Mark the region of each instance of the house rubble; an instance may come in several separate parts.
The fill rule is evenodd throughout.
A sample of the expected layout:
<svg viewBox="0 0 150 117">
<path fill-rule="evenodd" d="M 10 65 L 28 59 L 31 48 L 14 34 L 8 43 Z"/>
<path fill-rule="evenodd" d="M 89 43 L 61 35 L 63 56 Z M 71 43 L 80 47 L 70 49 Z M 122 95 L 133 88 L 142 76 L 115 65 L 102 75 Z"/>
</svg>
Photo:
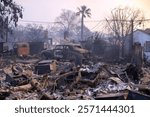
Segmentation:
<svg viewBox="0 0 150 117">
<path fill-rule="evenodd" d="M 111 100 L 126 100 L 135 99 L 133 100 L 140 99 L 150 99 L 150 68 L 142 68 L 140 69 L 132 64 L 123 65 L 119 64 L 111 64 L 98 62 L 96 63 L 90 62 L 87 64 L 82 64 L 81 66 L 77 66 L 71 62 L 65 62 L 53 60 L 41 61 L 30 61 L 24 62 L 18 61 L 6 61 L 8 60 L 2 61 L 1 59 L 0 76 L 0 99 L 9 100 L 69 100 Z M 39 68 L 43 72 L 37 72 Z M 41 63 L 43 63 L 41 67 Z"/>
</svg>

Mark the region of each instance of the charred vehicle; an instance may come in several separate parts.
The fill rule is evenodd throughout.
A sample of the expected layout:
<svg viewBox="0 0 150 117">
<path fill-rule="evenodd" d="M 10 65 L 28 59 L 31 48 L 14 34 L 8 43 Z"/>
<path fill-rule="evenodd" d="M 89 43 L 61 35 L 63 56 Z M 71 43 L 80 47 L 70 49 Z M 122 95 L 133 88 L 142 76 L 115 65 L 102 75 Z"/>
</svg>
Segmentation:
<svg viewBox="0 0 150 117">
<path fill-rule="evenodd" d="M 52 50 L 43 50 L 41 53 L 42 60 L 43 59 L 53 59 L 65 61 L 71 61 L 75 62 L 76 65 L 80 65 L 83 61 L 84 60 L 88 58 L 89 58 L 90 52 L 88 50 L 84 49 L 78 44 L 70 44 L 66 45 L 56 45 L 54 49 Z"/>
</svg>

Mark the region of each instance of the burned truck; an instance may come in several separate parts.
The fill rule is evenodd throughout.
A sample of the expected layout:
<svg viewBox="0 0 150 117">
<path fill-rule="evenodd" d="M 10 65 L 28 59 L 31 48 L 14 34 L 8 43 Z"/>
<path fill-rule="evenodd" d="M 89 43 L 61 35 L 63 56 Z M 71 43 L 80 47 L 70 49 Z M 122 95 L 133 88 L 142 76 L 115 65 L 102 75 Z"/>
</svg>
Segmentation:
<svg viewBox="0 0 150 117">
<path fill-rule="evenodd" d="M 43 50 L 41 53 L 41 54 L 42 59 L 46 60 L 49 59 L 55 59 L 61 61 L 69 61 L 73 62 L 77 65 L 81 65 L 83 61 L 89 58 L 90 54 L 91 53 L 87 50 L 83 48 L 82 47 L 81 45 L 77 44 L 65 44 L 67 45 L 63 44 L 65 45 L 56 45 L 54 49 L 50 50 Z"/>
</svg>

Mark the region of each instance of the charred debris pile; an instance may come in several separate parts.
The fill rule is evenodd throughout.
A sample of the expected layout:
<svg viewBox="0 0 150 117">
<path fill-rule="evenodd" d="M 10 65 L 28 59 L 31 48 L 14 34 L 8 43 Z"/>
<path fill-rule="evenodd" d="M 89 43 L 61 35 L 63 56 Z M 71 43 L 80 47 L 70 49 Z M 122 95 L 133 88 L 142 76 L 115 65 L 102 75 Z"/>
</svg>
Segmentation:
<svg viewBox="0 0 150 117">
<path fill-rule="evenodd" d="M 120 99 L 118 100 L 133 99 L 133 100 L 140 99 L 150 99 L 150 68 L 143 68 L 139 69 L 139 68 L 131 64 L 123 65 L 114 65 L 103 63 L 97 62 L 99 63 L 94 63 L 90 62 L 87 64 L 82 64 L 80 67 L 70 62 L 64 62 L 53 60 L 46 60 L 35 62 L 30 61 L 26 62 L 8 62 L 1 60 L 0 75 L 0 99 L 9 100 L 66 100 L 70 99 L 77 100 L 75 99 L 84 100 L 96 100 L 94 99 L 101 100 L 109 100 L 114 99 L 112 100 Z"/>
</svg>

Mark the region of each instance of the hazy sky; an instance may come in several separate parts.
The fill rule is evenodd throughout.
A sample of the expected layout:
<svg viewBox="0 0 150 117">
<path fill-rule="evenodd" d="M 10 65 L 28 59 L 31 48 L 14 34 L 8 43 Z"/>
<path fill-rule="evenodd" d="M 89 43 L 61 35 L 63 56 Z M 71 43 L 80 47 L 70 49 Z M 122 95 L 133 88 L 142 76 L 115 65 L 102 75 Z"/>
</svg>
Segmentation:
<svg viewBox="0 0 150 117">
<path fill-rule="evenodd" d="M 13 0 L 17 3 L 23 6 L 24 8 L 24 16 L 23 20 L 43 21 L 49 22 L 53 22 L 57 16 L 61 13 L 61 9 L 67 9 L 75 11 L 77 11 L 77 7 L 82 6 L 80 5 L 85 5 L 90 8 L 91 8 L 92 16 L 92 18 L 90 19 L 85 19 L 88 20 L 97 20 L 104 19 L 109 14 L 110 10 L 117 6 L 121 5 L 122 6 L 131 6 L 137 8 L 139 8 L 144 11 L 146 17 L 149 18 L 150 14 L 150 7 L 149 9 L 150 4 L 150 0 Z"/>
</svg>

